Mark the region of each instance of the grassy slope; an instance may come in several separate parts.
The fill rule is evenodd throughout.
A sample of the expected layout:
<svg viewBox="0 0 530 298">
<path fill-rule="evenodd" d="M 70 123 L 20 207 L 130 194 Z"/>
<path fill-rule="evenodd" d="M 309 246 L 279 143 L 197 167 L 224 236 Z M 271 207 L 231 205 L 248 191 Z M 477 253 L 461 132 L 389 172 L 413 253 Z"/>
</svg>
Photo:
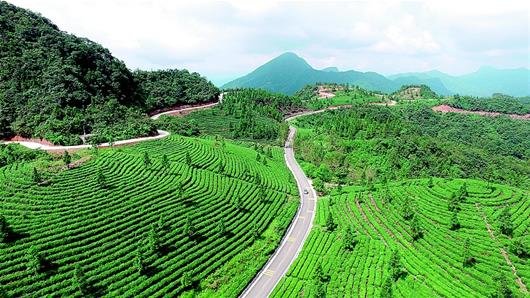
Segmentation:
<svg viewBox="0 0 530 298">
<path fill-rule="evenodd" d="M 252 149 L 228 142 L 221 143 L 210 139 L 185 138 L 173 136 L 167 139 L 120 149 L 100 150 L 99 155 L 78 168 L 51 174 L 43 174 L 46 183 L 36 186 L 31 180 L 32 164 L 17 164 L 1 168 L 0 195 L 2 199 L 0 214 L 4 215 L 20 239 L 7 244 L 0 244 L 2 263 L 0 270 L 0 288 L 13 296 L 43 297 L 48 295 L 59 296 L 82 296 L 73 285 L 73 265 L 80 265 L 93 292 L 105 296 L 125 296 L 144 297 L 182 294 L 185 289 L 180 282 L 184 273 L 189 273 L 203 295 L 235 297 L 252 278 L 275 247 L 295 212 L 297 204 L 295 184 L 283 161 L 281 149 L 273 149 L 273 158 L 265 165 L 256 161 L 256 152 Z M 134 263 L 137 249 L 144 249 L 152 225 L 159 234 L 162 251 L 156 256 L 146 256 L 146 262 L 150 273 L 141 275 L 135 270 Z M 27 269 L 27 251 L 34 245 L 45 259 L 54 264 L 55 269 L 33 275 Z M 189 238 L 182 232 L 189 215 L 197 229 L 196 237 Z M 98 167 L 105 173 L 108 187 L 104 190 L 95 182 Z M 265 189 L 266 201 L 260 201 L 256 176 L 260 176 Z M 227 232 L 223 237 L 215 233 L 216 227 L 221 220 L 225 223 Z M 170 167 L 164 171 L 160 162 L 163 154 L 168 155 Z M 146 169 L 143 159 L 143 152 L 149 152 L 152 165 Z M 185 152 L 190 152 L 192 162 L 189 166 L 185 161 Z M 261 235 L 257 242 L 252 236 L 254 227 Z M 218 278 L 219 274 L 230 273 L 231 279 Z M 183 198 L 178 195 L 178 185 L 183 185 Z M 240 198 L 242 209 L 238 209 L 235 201 Z M 224 163 L 225 169 L 219 173 L 219 163 Z M 46 161 L 37 161 L 41 168 L 46 166 Z"/>
</svg>

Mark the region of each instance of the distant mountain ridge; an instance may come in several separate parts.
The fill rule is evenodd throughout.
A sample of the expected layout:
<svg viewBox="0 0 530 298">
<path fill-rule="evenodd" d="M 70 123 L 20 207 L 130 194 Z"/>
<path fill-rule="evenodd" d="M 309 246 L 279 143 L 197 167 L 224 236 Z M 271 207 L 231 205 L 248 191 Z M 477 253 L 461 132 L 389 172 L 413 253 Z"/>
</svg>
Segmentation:
<svg viewBox="0 0 530 298">
<path fill-rule="evenodd" d="M 459 94 L 477 96 L 489 96 L 495 93 L 502 93 L 513 96 L 523 96 L 530 95 L 530 70 L 525 68 L 511 69 L 497 69 L 490 67 L 483 67 L 472 73 L 459 76 L 453 76 L 437 71 L 406 73 L 384 76 L 376 72 L 342 71 L 335 67 L 329 67 L 319 70 L 315 69 L 302 58 L 291 52 L 287 52 L 269 61 L 248 74 L 223 85 L 222 88 L 237 88 L 241 87 L 262 88 L 270 91 L 292 95 L 306 85 L 320 82 L 325 83 L 347 83 L 359 86 L 369 90 L 390 93 L 397 91 L 403 85 L 426 85 L 439 95 L 446 95 Z"/>
</svg>

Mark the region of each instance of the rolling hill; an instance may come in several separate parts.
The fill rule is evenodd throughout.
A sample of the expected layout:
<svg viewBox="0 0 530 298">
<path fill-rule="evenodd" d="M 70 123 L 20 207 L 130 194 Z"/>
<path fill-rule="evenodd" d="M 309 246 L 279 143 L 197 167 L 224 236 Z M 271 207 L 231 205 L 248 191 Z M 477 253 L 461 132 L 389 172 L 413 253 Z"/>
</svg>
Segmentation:
<svg viewBox="0 0 530 298">
<path fill-rule="evenodd" d="M 403 85 L 427 85 L 436 93 L 442 95 L 462 94 L 476 96 L 489 96 L 495 93 L 502 93 L 513 96 L 523 96 L 530 95 L 530 70 L 525 68 L 513 69 L 497 69 L 490 67 L 482 67 L 477 71 L 469 74 L 458 76 L 453 76 L 437 71 L 397 74 L 386 77 L 375 72 L 361 72 L 353 70 L 340 71 L 335 67 L 330 67 L 319 70 L 315 69 L 302 58 L 291 52 L 287 52 L 273 59 L 246 75 L 225 84 L 221 88 L 238 88 L 242 87 L 261 88 L 271 91 L 291 95 L 306 85 L 318 83 L 349 83 L 373 91 L 380 91 L 388 93 L 395 92 Z"/>
</svg>

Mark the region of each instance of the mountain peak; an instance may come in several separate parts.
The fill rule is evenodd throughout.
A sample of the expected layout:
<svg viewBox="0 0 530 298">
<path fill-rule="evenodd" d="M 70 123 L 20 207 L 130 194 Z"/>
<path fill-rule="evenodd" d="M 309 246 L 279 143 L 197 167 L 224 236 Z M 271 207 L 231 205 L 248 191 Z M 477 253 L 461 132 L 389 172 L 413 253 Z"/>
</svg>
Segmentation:
<svg viewBox="0 0 530 298">
<path fill-rule="evenodd" d="M 286 52 L 274 58 L 262 66 L 271 65 L 281 65 L 284 67 L 294 67 L 300 69 L 311 69 L 312 67 L 302 58 L 296 54 L 292 52 Z"/>
</svg>

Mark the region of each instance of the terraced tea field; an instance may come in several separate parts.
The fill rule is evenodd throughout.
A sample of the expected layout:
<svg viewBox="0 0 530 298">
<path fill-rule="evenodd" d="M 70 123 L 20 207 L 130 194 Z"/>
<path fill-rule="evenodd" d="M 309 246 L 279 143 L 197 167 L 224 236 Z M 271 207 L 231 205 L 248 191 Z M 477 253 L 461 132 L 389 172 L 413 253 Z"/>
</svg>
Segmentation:
<svg viewBox="0 0 530 298">
<path fill-rule="evenodd" d="M 449 180 L 435 179 L 431 186 L 428 180 L 413 180 L 402 183 L 390 183 L 388 188 L 380 186 L 371 192 L 361 188 L 344 188 L 344 192 L 319 199 L 315 225 L 299 257 L 273 293 L 272 297 L 310 297 L 325 294 L 329 297 L 374 297 L 385 296 L 388 292 L 384 285 L 388 278 L 393 296 L 402 297 L 468 297 L 487 296 L 497 290 L 499 283 L 496 279 L 500 274 L 506 278 L 506 284 L 513 292 L 522 296 L 528 295 L 527 287 L 530 283 L 530 265 L 525 257 L 519 257 L 508 248 L 516 238 L 528 242 L 530 218 L 530 202 L 528 191 L 500 185 L 490 186 L 483 182 L 472 180 Z M 506 205 L 509 211 L 513 231 L 511 237 L 500 233 L 500 223 Z M 452 194 L 458 194 L 465 181 L 468 192 L 455 207 L 458 225 L 454 225 L 453 213 L 450 209 Z M 403 270 L 395 282 L 390 276 L 394 267 L 390 265 L 394 250 L 397 250 Z M 352 243 L 348 237 L 348 228 L 358 233 L 349 233 L 357 241 L 353 248 L 346 248 L 345 243 Z M 330 229 L 330 216 L 336 227 Z M 413 214 L 412 218 L 404 219 L 406 213 Z"/>
<path fill-rule="evenodd" d="M 129 148 L 102 150 L 95 157 L 79 167 L 54 174 L 42 173 L 42 183 L 32 181 L 33 164 L 16 164 L 0 169 L 0 214 L 4 216 L 10 228 L 5 243 L 0 243 L 0 290 L 13 297 L 78 297 L 91 295 L 114 297 L 174 297 L 190 289 L 205 290 L 225 296 L 237 296 L 261 267 L 276 246 L 295 213 L 298 202 L 296 186 L 290 173 L 284 164 L 282 151 L 278 148 L 272 148 L 272 158 L 262 154 L 258 162 L 255 150 L 228 142 L 211 139 L 197 139 L 171 136 L 163 140 L 143 143 Z M 215 277 L 218 270 L 229 275 L 229 280 Z"/>
</svg>

